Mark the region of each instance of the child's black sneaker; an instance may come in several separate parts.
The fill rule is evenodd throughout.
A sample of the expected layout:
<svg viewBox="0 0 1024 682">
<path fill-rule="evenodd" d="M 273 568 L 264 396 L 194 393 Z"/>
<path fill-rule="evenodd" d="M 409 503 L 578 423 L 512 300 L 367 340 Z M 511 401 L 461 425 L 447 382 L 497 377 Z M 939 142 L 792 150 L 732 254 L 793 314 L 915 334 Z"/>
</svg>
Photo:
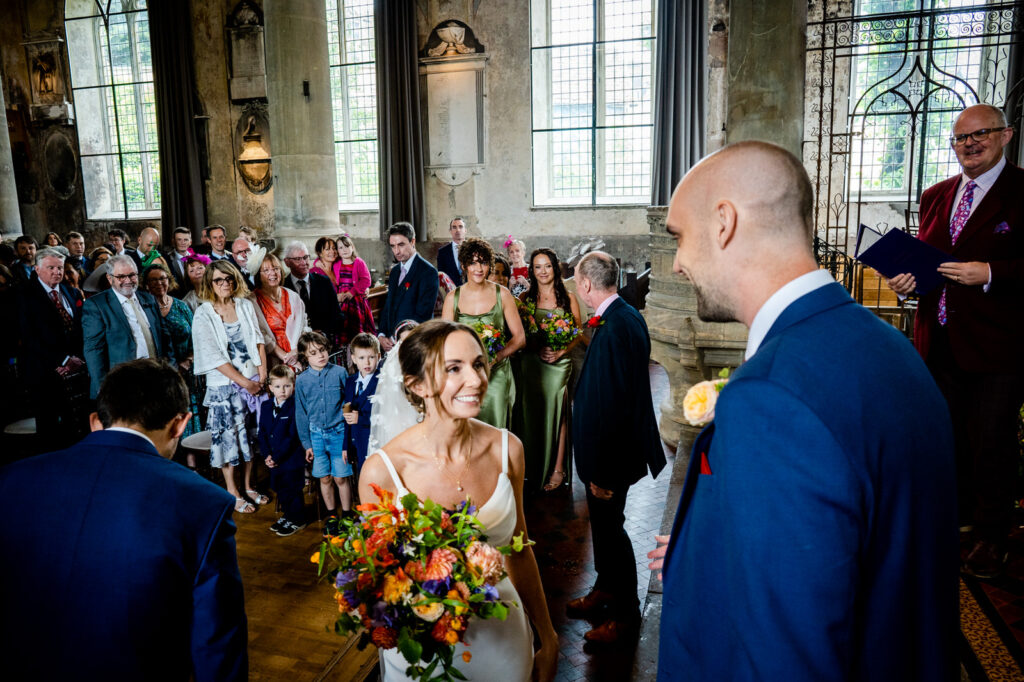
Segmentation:
<svg viewBox="0 0 1024 682">
<path fill-rule="evenodd" d="M 278 533 L 282 529 L 283 525 L 287 521 L 282 517 L 269 527 L 270 532 Z"/>
<path fill-rule="evenodd" d="M 281 528 L 276 532 L 279 537 L 286 537 L 295 534 L 305 528 L 307 524 L 295 524 L 284 519 Z"/>
</svg>

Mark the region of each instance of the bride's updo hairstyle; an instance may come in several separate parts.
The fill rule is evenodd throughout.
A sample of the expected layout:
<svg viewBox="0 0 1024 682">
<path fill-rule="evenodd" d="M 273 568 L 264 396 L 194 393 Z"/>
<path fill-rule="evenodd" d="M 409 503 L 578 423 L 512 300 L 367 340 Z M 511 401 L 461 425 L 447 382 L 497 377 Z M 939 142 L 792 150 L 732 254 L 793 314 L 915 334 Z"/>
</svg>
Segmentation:
<svg viewBox="0 0 1024 682">
<path fill-rule="evenodd" d="M 444 383 L 445 371 L 444 345 L 450 335 L 457 332 L 466 332 L 476 341 L 484 358 L 488 357 L 487 353 L 479 337 L 472 328 L 464 324 L 441 319 L 436 319 L 417 325 L 399 346 L 399 360 L 404 380 L 404 385 L 407 399 L 421 413 L 425 413 L 425 400 L 411 390 L 411 386 L 421 382 L 426 386 L 438 412 L 444 414 L 445 410 L 441 402 L 440 395 Z M 485 376 L 489 377 L 489 370 L 485 361 Z"/>
</svg>

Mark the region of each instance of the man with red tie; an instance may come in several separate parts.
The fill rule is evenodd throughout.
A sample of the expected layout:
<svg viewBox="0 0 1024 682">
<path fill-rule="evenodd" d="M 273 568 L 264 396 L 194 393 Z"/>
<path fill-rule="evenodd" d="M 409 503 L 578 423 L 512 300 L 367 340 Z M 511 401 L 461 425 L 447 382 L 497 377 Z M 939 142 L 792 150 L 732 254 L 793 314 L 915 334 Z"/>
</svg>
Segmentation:
<svg viewBox="0 0 1024 682">
<path fill-rule="evenodd" d="M 1006 161 L 1003 150 L 1014 134 L 1001 109 L 980 103 L 964 110 L 955 122 L 950 141 L 963 172 L 926 189 L 920 200 L 920 239 L 950 254 L 953 259 L 937 268 L 947 282 L 921 298 L 915 322 L 914 342 L 949 404 L 956 443 L 959 512 L 964 541 L 964 572 L 986 579 L 999 574 L 1005 564 L 1018 452 L 1017 419 L 1024 397 L 1024 242 L 1024 170 Z M 917 284 L 911 274 L 900 274 L 888 282 L 897 294 L 909 295 Z"/>
</svg>

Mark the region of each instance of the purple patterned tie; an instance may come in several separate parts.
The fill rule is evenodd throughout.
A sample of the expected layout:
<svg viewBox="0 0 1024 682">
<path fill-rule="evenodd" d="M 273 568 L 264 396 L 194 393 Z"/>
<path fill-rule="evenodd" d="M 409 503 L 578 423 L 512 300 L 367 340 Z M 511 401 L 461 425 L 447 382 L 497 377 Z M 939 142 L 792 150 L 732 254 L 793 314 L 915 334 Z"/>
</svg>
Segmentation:
<svg viewBox="0 0 1024 682">
<path fill-rule="evenodd" d="M 955 244 L 969 218 L 973 199 L 973 195 L 976 184 L 972 179 L 967 184 L 950 224 L 950 232 L 952 244 Z M 947 321 L 946 298 L 947 285 L 943 285 L 938 308 L 938 320 L 940 325 L 946 325 Z"/>
</svg>

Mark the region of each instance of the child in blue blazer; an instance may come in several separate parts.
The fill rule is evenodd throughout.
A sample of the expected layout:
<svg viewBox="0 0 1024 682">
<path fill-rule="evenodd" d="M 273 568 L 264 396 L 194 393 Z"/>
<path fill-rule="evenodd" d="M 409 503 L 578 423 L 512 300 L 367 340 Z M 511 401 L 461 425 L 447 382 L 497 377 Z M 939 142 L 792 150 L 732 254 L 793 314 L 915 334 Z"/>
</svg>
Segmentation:
<svg viewBox="0 0 1024 682">
<path fill-rule="evenodd" d="M 368 455 L 367 451 L 370 432 L 371 400 L 376 391 L 378 381 L 380 352 L 377 339 L 370 334 L 362 333 L 354 337 L 350 345 L 350 358 L 357 371 L 346 380 L 344 400 L 346 404 L 344 418 L 349 427 L 346 431 L 346 450 L 351 458 L 355 452 L 358 471 Z"/>
<path fill-rule="evenodd" d="M 260 451 L 264 456 L 271 476 L 271 487 L 277 495 L 283 514 L 269 529 L 282 537 L 292 535 L 306 526 L 303 490 L 304 481 L 305 453 L 298 435 L 294 400 L 295 372 L 284 364 L 274 367 L 269 374 L 268 381 L 273 400 L 265 401 L 261 405 L 258 424 L 258 435 Z"/>
</svg>

